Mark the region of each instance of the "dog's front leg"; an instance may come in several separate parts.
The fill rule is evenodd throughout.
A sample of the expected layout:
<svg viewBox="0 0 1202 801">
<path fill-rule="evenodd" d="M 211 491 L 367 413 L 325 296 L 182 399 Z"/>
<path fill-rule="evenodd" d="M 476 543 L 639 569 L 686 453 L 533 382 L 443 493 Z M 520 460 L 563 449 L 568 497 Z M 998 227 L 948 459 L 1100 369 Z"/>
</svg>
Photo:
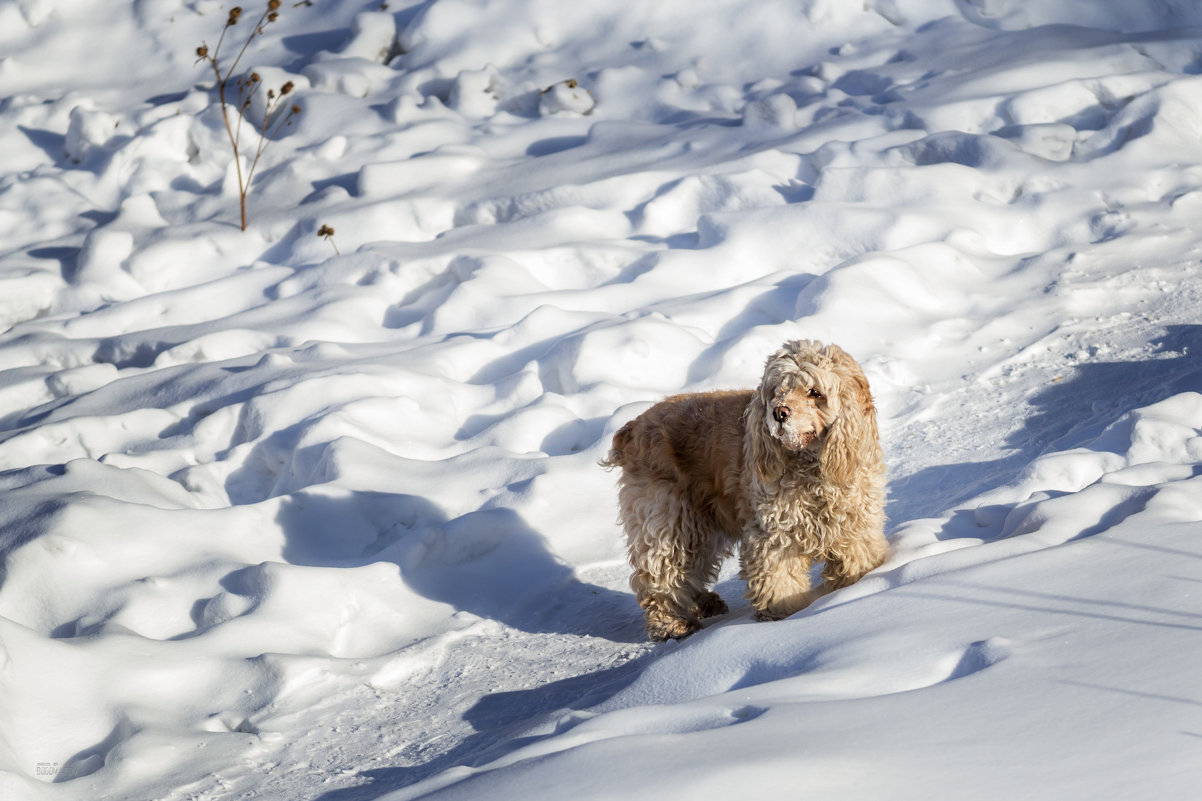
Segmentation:
<svg viewBox="0 0 1202 801">
<path fill-rule="evenodd" d="M 827 558 L 822 574 L 829 586 L 830 591 L 854 584 L 865 574 L 874 569 L 884 562 L 888 553 L 888 543 L 879 530 L 871 530 L 861 536 L 842 543 Z"/>
<path fill-rule="evenodd" d="M 745 529 L 740 548 L 740 576 L 747 584 L 746 597 L 756 610 L 755 619 L 761 621 L 784 619 L 805 607 L 811 600 L 809 571 L 812 564 L 811 557 L 790 544 L 788 537 L 772 532 L 767 532 L 756 523 L 751 523 Z"/>
</svg>

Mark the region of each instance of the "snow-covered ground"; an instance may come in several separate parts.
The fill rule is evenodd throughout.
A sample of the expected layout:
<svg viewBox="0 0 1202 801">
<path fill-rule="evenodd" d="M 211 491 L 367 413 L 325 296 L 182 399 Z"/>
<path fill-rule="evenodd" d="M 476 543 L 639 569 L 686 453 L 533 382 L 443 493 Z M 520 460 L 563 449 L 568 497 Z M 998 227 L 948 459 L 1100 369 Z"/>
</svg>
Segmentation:
<svg viewBox="0 0 1202 801">
<path fill-rule="evenodd" d="M 216 43 L 230 7 L 217 0 L 11 0 L 0 4 L 0 798 L 18 801 L 529 799 L 1152 799 L 1195 797 L 1202 772 L 1202 7 L 1182 0 L 666 0 L 638 4 L 599 0 L 286 0 L 240 64 L 301 108 L 260 161 L 240 231 L 237 179 L 210 72 L 195 48 Z M 797 336 L 839 342 L 865 366 L 877 397 L 890 472 L 890 561 L 785 622 L 754 624 L 732 566 L 718 584 L 733 610 L 682 643 L 646 644 L 627 579 L 611 475 L 596 466 L 616 428 L 668 392 L 752 386 L 772 349 Z M 224 47 L 227 63 L 262 10 L 248 7 Z"/>
</svg>

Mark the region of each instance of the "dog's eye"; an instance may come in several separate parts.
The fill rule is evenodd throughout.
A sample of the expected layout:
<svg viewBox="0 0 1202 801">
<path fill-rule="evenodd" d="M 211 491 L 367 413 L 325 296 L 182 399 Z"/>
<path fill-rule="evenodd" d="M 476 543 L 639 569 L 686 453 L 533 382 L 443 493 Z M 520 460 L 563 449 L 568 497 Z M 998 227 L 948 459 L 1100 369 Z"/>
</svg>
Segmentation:
<svg viewBox="0 0 1202 801">
<path fill-rule="evenodd" d="M 814 388 L 811 388 L 808 393 L 808 397 L 816 400 L 820 400 L 824 397 L 821 392 Z"/>
</svg>

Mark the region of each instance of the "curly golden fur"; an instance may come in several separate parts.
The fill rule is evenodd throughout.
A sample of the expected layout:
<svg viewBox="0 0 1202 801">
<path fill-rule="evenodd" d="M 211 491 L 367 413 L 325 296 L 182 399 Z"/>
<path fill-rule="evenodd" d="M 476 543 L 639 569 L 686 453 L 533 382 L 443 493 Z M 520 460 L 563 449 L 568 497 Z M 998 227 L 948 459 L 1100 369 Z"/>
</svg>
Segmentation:
<svg viewBox="0 0 1202 801">
<path fill-rule="evenodd" d="M 619 484 L 620 515 L 627 535 L 632 587 L 645 614 L 648 636 L 654 640 L 685 637 L 700 628 L 700 619 L 728 611 L 725 602 L 711 589 L 722 561 L 739 547 L 741 575 L 758 620 L 783 619 L 813 600 L 809 572 L 813 563 L 824 562 L 822 574 L 830 590 L 851 584 L 883 561 L 888 547 L 883 533 L 885 472 L 873 401 L 865 375 L 853 358 L 837 346 L 802 340 L 788 342 L 768 359 L 759 389 L 678 395 L 663 400 L 617 431 L 604 466 L 622 468 Z"/>
</svg>

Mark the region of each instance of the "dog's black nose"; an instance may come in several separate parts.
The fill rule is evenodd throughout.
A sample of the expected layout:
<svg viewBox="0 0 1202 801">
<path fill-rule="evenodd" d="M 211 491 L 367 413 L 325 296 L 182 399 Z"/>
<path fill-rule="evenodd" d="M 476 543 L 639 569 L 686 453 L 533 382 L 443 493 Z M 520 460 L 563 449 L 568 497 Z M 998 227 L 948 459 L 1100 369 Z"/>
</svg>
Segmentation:
<svg viewBox="0 0 1202 801">
<path fill-rule="evenodd" d="M 790 417 L 790 410 L 787 406 L 776 406 L 773 411 L 773 418 L 779 423 L 783 423 Z"/>
</svg>

